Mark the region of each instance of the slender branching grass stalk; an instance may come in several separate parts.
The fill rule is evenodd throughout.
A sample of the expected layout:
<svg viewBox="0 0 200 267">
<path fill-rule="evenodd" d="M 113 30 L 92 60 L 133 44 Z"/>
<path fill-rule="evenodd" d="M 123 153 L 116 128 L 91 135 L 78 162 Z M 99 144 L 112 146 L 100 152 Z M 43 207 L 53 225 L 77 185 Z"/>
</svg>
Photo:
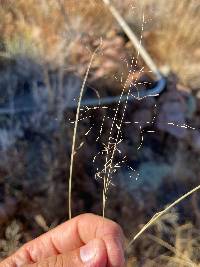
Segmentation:
<svg viewBox="0 0 200 267">
<path fill-rule="evenodd" d="M 77 131 L 81 105 L 81 101 L 83 96 L 84 90 L 89 73 L 89 72 L 95 56 L 99 49 L 100 49 L 102 42 L 101 40 L 100 44 L 93 53 L 90 60 L 85 76 L 81 87 L 78 103 L 77 109 L 76 116 L 75 124 L 73 134 L 72 149 L 71 153 L 70 172 L 68 182 L 68 203 L 69 219 L 73 218 L 72 217 L 72 210 L 71 206 L 72 196 L 72 184 L 73 168 L 74 156 L 75 152 L 76 138 Z"/>
<path fill-rule="evenodd" d="M 135 240 L 139 238 L 145 231 L 153 225 L 165 214 L 170 210 L 181 202 L 185 199 L 199 190 L 200 190 L 200 185 L 190 191 L 179 198 L 171 204 L 168 206 L 163 210 L 155 214 L 147 224 L 132 238 L 127 247 L 127 249 L 133 244 Z"/>
<path fill-rule="evenodd" d="M 119 109 L 119 107 L 123 97 L 125 89 L 126 89 L 131 79 L 131 73 L 129 73 L 125 82 L 123 85 L 122 90 L 115 113 L 111 128 L 109 135 L 106 160 L 104 171 L 105 172 L 103 180 L 104 180 L 103 199 L 103 217 L 105 217 L 105 210 L 107 197 L 107 193 L 109 189 L 109 186 L 111 182 L 111 174 L 113 166 L 113 162 L 118 143 L 125 114 L 127 107 L 129 97 L 131 93 L 131 86 L 129 86 L 128 94 L 127 94 L 125 102 L 125 106 L 123 110 L 123 114 L 119 124 L 117 135 L 117 136 L 114 143 L 114 147 L 111 153 L 111 157 L 109 159 L 109 152 L 111 145 L 110 139 L 112 138 L 112 132 L 115 124 L 117 120 L 117 116 Z M 137 63 L 141 52 L 143 57 L 148 56 L 146 57 L 152 61 L 150 57 L 146 51 L 142 46 L 142 33 L 140 39 L 140 40 L 136 37 L 128 25 L 125 21 L 121 16 L 117 10 L 112 4 L 109 0 L 103 0 L 103 2 L 107 5 L 108 5 L 110 11 L 115 18 L 118 22 L 131 41 L 138 52 L 136 61 Z M 137 81 L 139 77 L 135 80 L 137 84 Z M 143 22 L 144 24 L 144 15 L 143 17 Z M 143 33 L 143 25 L 142 26 L 142 31 Z M 143 68 L 139 71 L 142 72 Z M 107 170 L 107 166 L 108 168 L 108 173 Z M 155 73 L 157 73 L 156 70 Z"/>
</svg>

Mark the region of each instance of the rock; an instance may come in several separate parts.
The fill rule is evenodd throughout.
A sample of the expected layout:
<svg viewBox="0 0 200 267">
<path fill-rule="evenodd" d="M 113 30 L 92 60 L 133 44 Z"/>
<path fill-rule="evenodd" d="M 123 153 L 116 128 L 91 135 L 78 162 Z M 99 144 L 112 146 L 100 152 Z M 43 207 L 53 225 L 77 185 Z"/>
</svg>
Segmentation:
<svg viewBox="0 0 200 267">
<path fill-rule="evenodd" d="M 147 123 L 152 121 L 152 111 L 148 109 L 143 109 L 136 111 L 133 115 L 133 123 L 135 123 L 135 125 L 140 127 L 141 125 L 142 129 L 148 125 L 149 124 Z M 138 121 L 138 125 L 137 123 Z"/>
<path fill-rule="evenodd" d="M 172 169 L 170 165 L 164 162 L 148 161 L 149 162 L 144 162 L 140 165 L 138 169 L 133 172 L 128 171 L 124 172 L 120 171 L 119 172 L 116 179 L 120 185 L 121 186 L 126 190 L 129 191 L 144 187 L 146 187 L 150 190 L 155 189 L 155 190 L 159 187 L 162 182 L 163 178 L 167 177 L 171 173 Z"/>
<path fill-rule="evenodd" d="M 187 133 L 187 129 L 183 126 L 187 124 L 186 123 L 187 110 L 188 110 L 187 102 L 185 98 L 181 93 L 177 91 L 175 85 L 173 91 L 172 88 L 167 92 L 163 94 L 159 100 L 158 110 L 157 114 L 158 114 L 156 122 L 156 125 L 158 129 L 169 133 L 178 138 L 182 138 L 186 137 Z"/>
<path fill-rule="evenodd" d="M 181 103 L 177 102 L 171 102 L 173 103 L 167 102 L 162 106 L 161 111 L 159 111 L 159 112 L 157 120 L 156 125 L 158 129 L 169 133 L 173 135 L 178 138 L 182 138 L 186 136 L 187 134 L 187 129 L 182 126 L 186 124 L 185 115 L 183 111 Z"/>
<path fill-rule="evenodd" d="M 190 143 L 195 151 L 198 152 L 200 152 L 200 135 L 199 131 L 195 130 L 196 131 L 191 131 L 189 135 L 190 139 Z"/>
<path fill-rule="evenodd" d="M 192 119 L 197 109 L 197 100 L 193 95 L 189 94 L 187 98 L 187 109 L 186 114 L 187 118 L 191 119 L 191 117 Z"/>
</svg>

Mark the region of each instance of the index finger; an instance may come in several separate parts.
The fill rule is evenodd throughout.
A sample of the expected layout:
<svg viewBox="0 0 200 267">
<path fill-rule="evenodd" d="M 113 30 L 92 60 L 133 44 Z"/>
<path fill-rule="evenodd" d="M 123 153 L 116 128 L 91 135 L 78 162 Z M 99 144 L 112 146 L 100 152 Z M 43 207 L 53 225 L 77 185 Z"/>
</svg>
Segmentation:
<svg viewBox="0 0 200 267">
<path fill-rule="evenodd" d="M 46 233 L 32 241 L 26 244 L 13 255 L 9 258 L 10 262 L 9 266 L 21 266 L 25 264 L 35 263 L 43 259 L 54 255 L 66 253 L 82 246 L 92 240 L 96 238 L 102 239 L 105 243 L 107 251 L 109 267 L 122 267 L 124 260 L 122 244 L 123 244 L 123 233 L 119 225 L 112 221 L 95 215 L 89 214 L 85 214 L 76 217 L 60 225 L 54 229 Z"/>
</svg>

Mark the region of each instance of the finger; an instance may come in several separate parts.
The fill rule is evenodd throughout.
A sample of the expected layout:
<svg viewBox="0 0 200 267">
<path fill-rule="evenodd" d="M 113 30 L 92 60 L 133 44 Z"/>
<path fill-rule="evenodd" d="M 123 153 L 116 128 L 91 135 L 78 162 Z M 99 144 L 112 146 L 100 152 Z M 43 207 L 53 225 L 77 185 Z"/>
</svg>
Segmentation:
<svg viewBox="0 0 200 267">
<path fill-rule="evenodd" d="M 22 266 L 25 267 L 45 267 L 49 266 L 54 267 L 106 267 L 107 263 L 107 254 L 105 244 L 101 239 L 96 239 L 91 241 L 86 245 L 80 248 L 73 251 L 71 251 L 66 254 L 61 254 L 45 259 L 42 261 L 38 263 Z"/>
<path fill-rule="evenodd" d="M 63 254 L 69 251 L 79 248 L 90 241 L 96 238 L 102 239 L 105 243 L 108 255 L 108 267 L 114 267 L 123 266 L 124 258 L 123 250 L 122 246 L 123 240 L 123 234 L 121 228 L 114 222 L 104 218 L 90 214 L 86 214 L 75 217 L 71 220 L 66 222 L 45 234 L 30 242 L 26 244 L 20 249 L 12 256 L 8 260 L 14 264 L 14 265 L 21 266 L 25 264 L 38 262 L 48 257 L 59 254 Z"/>
</svg>

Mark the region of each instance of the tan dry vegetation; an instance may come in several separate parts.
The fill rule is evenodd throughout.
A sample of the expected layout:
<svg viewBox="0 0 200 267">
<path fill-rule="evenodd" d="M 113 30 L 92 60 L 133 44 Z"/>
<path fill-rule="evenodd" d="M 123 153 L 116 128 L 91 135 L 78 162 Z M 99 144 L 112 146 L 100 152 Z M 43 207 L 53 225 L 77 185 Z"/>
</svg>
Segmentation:
<svg viewBox="0 0 200 267">
<path fill-rule="evenodd" d="M 8 54 L 28 53 L 28 55 L 39 57 L 41 60 L 55 63 L 60 60 L 62 64 L 71 52 L 72 46 L 76 51 L 76 41 L 84 37 L 84 34 L 93 34 L 98 28 L 98 34 L 100 31 L 100 25 L 94 21 L 100 21 L 103 7 L 99 5 L 90 4 L 86 5 L 84 1 L 51 1 L 34 1 L 28 0 L 30 1 L 12 1 L 12 3 L 3 4 L 0 10 L 1 24 L 0 28 L 1 40 L 6 47 Z M 105 28 L 101 27 L 101 31 L 105 30 Z M 107 21 L 106 17 L 104 16 L 105 21 Z"/>
<path fill-rule="evenodd" d="M 102 0 L 88 1 L 69 0 L 49 1 L 44 0 L 40 1 L 22 1 L 2 0 L 0 14 L 1 19 L 0 33 L 7 47 L 8 52 L 17 53 L 22 51 L 31 53 L 40 57 L 40 59 L 44 60 L 62 63 L 66 60 L 69 61 L 69 55 L 75 54 L 80 49 L 80 45 L 79 41 L 83 39 L 85 35 L 90 35 L 93 39 L 105 36 L 116 23 L 105 7 Z M 167 65 L 178 74 L 184 83 L 197 88 L 199 84 L 200 58 L 200 41 L 199 37 L 200 31 L 199 21 L 200 13 L 200 3 L 196 0 L 186 1 L 172 0 L 168 1 L 162 0 L 157 1 L 153 0 L 132 1 L 132 0 L 121 1 L 115 0 L 113 2 L 119 10 L 126 18 L 136 32 L 140 33 L 141 27 L 141 19 L 143 11 L 146 18 L 146 22 L 144 32 L 145 45 L 160 66 Z M 19 45 L 19 37 L 21 41 Z M 78 41 L 78 48 L 76 45 Z"/>
<path fill-rule="evenodd" d="M 149 236 L 149 238 L 160 246 L 167 249 L 169 251 L 158 257 L 154 264 L 157 262 L 158 265 L 164 265 L 168 267 L 187 267 L 191 266 L 192 267 L 196 267 L 200 266 L 199 263 L 199 249 L 200 241 L 198 231 L 195 230 L 191 224 L 187 224 L 180 226 L 176 225 L 175 228 L 170 230 L 170 234 L 174 235 L 174 244 L 172 245 L 158 237 L 154 236 Z M 156 265 L 151 265 L 154 266 Z"/>
<path fill-rule="evenodd" d="M 188 0 L 176 1 L 171 0 L 166 2 L 162 0 L 157 1 L 151 0 L 149 1 L 144 1 L 145 8 L 145 12 L 152 20 L 150 28 L 148 30 L 146 38 L 147 47 L 152 54 L 161 65 L 168 64 L 172 70 L 178 74 L 182 82 L 184 82 L 193 87 L 199 87 L 200 82 L 199 78 L 200 66 L 200 40 L 198 37 L 200 33 L 199 19 L 200 17 L 200 2 L 195 0 L 187 1 Z M 150 12 L 148 15 L 148 10 L 152 10 Z"/>
<path fill-rule="evenodd" d="M 138 243 L 136 247 L 135 251 L 138 251 L 138 248 L 144 259 L 143 266 L 148 267 L 164 266 L 171 267 L 196 267 L 200 266 L 199 263 L 200 242 L 199 233 L 190 222 L 182 225 L 178 225 L 179 216 L 174 209 L 172 212 L 168 213 L 164 216 L 154 225 L 154 229 L 153 234 L 145 234 Z M 131 257 L 130 255 L 127 266 L 130 267 L 140 266 L 137 257 L 134 253 L 130 253 Z M 168 237 L 166 240 L 166 236 Z"/>
</svg>

